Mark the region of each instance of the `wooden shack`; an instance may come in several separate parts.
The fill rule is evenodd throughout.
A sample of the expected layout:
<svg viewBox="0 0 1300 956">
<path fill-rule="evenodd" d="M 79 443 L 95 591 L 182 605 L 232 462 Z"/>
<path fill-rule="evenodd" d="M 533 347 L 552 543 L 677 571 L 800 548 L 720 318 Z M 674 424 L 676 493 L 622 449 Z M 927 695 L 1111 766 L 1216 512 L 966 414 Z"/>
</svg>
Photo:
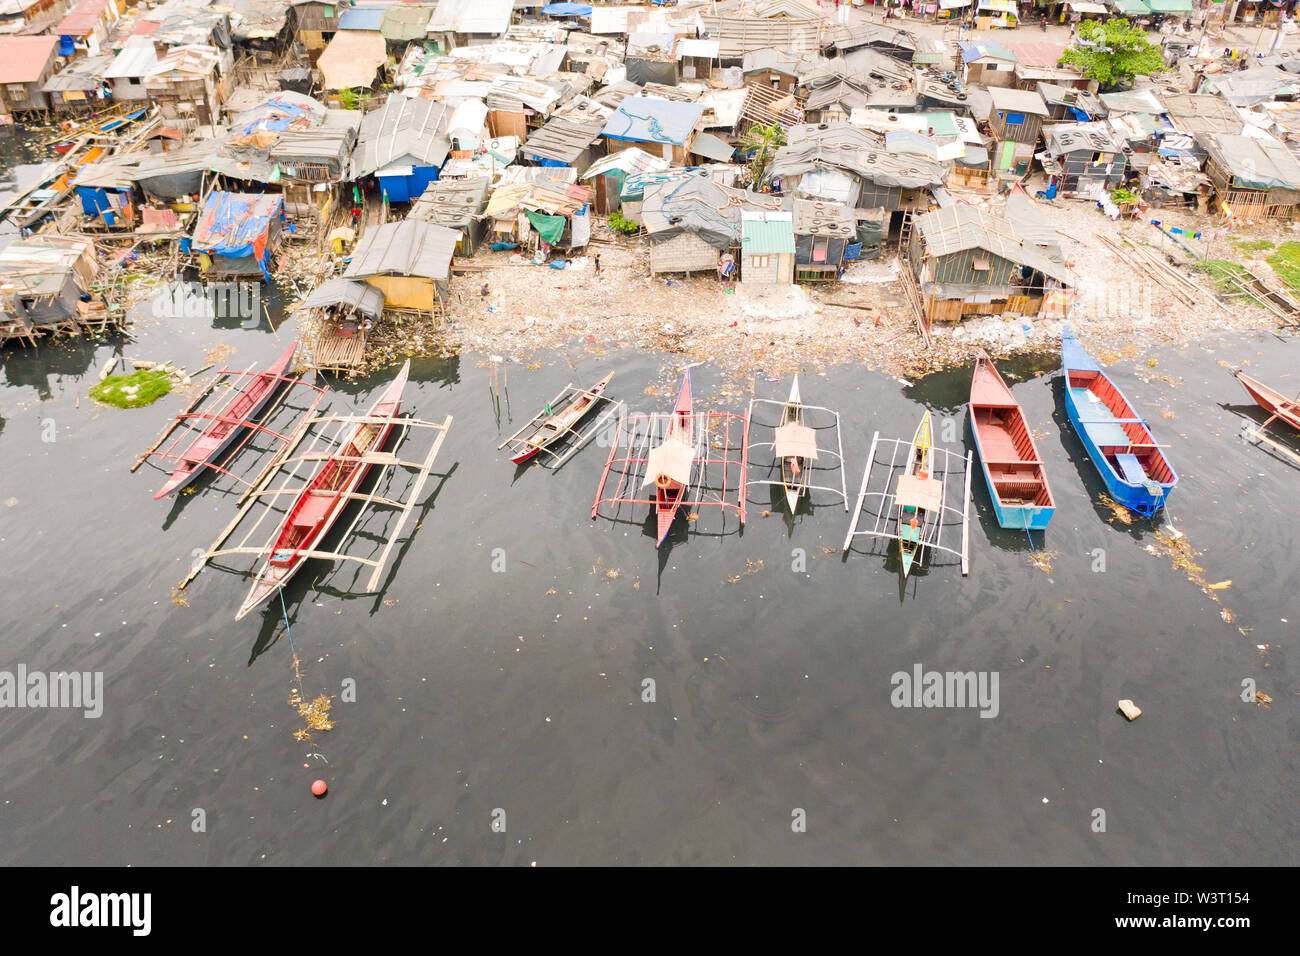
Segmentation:
<svg viewBox="0 0 1300 956">
<path fill-rule="evenodd" d="M 1037 316 L 1049 296 L 1073 285 L 1073 277 L 1062 264 L 1052 261 L 1040 248 L 1024 240 L 1010 220 L 973 206 L 958 204 L 919 216 L 914 221 L 906 249 L 906 266 L 917 289 L 927 321 L 957 321 L 967 315 L 1012 313 Z"/>
</svg>

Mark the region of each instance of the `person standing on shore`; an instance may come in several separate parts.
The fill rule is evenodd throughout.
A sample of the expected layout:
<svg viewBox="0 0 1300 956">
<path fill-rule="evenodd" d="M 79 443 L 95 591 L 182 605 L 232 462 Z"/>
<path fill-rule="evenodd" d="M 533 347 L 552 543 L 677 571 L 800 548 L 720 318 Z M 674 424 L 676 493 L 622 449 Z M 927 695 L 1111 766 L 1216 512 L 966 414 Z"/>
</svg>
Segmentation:
<svg viewBox="0 0 1300 956">
<path fill-rule="evenodd" d="M 594 255 L 594 266 L 595 276 L 599 279 L 601 275 L 600 255 L 598 253 Z"/>
</svg>

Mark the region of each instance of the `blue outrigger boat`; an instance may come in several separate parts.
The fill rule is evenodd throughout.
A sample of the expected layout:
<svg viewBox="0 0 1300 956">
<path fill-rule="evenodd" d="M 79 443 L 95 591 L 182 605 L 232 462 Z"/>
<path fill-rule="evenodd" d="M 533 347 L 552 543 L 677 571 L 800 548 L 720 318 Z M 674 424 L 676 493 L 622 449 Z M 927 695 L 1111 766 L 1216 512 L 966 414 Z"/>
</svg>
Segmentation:
<svg viewBox="0 0 1300 956">
<path fill-rule="evenodd" d="M 1113 499 L 1142 516 L 1150 517 L 1162 508 L 1179 478 L 1152 436 L 1147 421 L 1139 417 L 1126 397 L 1083 349 L 1070 331 L 1065 330 L 1062 337 L 1062 363 L 1066 378 L 1065 396 L 1068 416 Z"/>
</svg>

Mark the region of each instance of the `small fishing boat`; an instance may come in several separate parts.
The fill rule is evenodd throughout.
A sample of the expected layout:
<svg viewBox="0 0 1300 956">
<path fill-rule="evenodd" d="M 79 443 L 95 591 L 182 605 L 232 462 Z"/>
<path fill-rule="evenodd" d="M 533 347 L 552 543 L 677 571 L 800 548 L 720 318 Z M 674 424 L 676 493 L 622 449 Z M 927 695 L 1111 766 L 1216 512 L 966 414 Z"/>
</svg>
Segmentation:
<svg viewBox="0 0 1300 956">
<path fill-rule="evenodd" d="M 167 481 L 154 496 L 154 500 L 159 500 L 182 489 L 195 479 L 205 467 L 217 461 L 229 446 L 252 422 L 268 401 L 288 369 L 298 344 L 296 339 L 275 362 L 262 372 L 247 376 L 246 384 L 234 394 L 233 399 L 209 418 L 207 425 L 179 457 L 180 461 Z"/>
<path fill-rule="evenodd" d="M 999 525 L 1003 528 L 1030 530 L 1044 530 L 1054 512 L 1054 501 L 1038 451 L 1022 410 L 988 354 L 982 349 L 974 369 L 969 400 L 972 431 L 976 447 Z"/>
<path fill-rule="evenodd" d="M 1257 404 L 1272 416 L 1265 426 L 1275 419 L 1280 419 L 1300 431 L 1300 395 L 1295 399 L 1288 399 L 1281 393 L 1246 375 L 1240 370 L 1235 370 L 1234 376 Z"/>
<path fill-rule="evenodd" d="M 665 540 L 680 508 L 683 496 L 693 477 L 695 455 L 692 421 L 692 398 L 689 368 L 685 374 L 678 398 L 670 419 L 667 433 L 663 442 L 649 451 L 643 485 L 653 483 L 656 489 L 655 510 L 657 525 L 657 547 Z"/>
<path fill-rule="evenodd" d="M 786 404 L 782 408 L 781 421 L 775 431 L 773 446 L 775 456 L 780 460 L 782 482 L 791 514 L 795 513 L 800 496 L 808 493 L 811 463 L 818 458 L 815 430 L 805 424 L 805 411 L 801 401 L 798 379 L 796 375 Z"/>
<path fill-rule="evenodd" d="M 350 438 L 338 446 L 290 507 L 235 619 L 239 620 L 266 600 L 298 570 L 338 517 L 371 467 L 367 458 L 380 450 L 397 420 L 402 393 L 407 381 L 410 364 L 409 359 L 394 380 L 375 402 L 363 420 L 356 423 Z"/>
<path fill-rule="evenodd" d="M 1065 397 L 1068 416 L 1112 498 L 1142 516 L 1150 517 L 1163 507 L 1179 479 L 1150 432 L 1148 422 L 1140 417 L 1120 390 L 1083 349 L 1070 331 L 1065 330 L 1062 337 L 1062 362 L 1066 377 Z"/>
<path fill-rule="evenodd" d="M 546 417 L 531 435 L 518 440 L 511 461 L 517 465 L 526 462 L 570 432 L 576 424 L 601 404 L 599 400 L 613 376 L 612 372 L 587 391 L 570 390 L 554 407 L 547 405 L 545 411 Z"/>
<path fill-rule="evenodd" d="M 912 440 L 906 465 L 898 480 L 895 495 L 895 504 L 897 511 L 898 531 L 903 577 L 907 577 L 926 540 L 928 532 L 942 507 L 943 483 L 934 478 L 932 472 L 933 447 L 931 414 L 926 410 Z"/>
</svg>

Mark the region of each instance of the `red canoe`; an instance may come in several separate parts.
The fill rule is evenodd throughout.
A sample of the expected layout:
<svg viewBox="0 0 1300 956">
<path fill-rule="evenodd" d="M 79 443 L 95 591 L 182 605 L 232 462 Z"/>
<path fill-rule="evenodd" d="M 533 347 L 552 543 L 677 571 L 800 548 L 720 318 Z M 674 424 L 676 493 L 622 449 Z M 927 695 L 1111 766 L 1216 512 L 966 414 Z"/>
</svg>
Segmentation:
<svg viewBox="0 0 1300 956">
<path fill-rule="evenodd" d="M 981 463 L 999 524 L 1003 529 L 1044 530 L 1054 512 L 1054 501 L 1036 445 L 1021 409 L 987 353 L 982 349 L 974 370 L 969 398 L 972 429 Z"/>
<path fill-rule="evenodd" d="M 1257 404 L 1273 416 L 1286 422 L 1300 431 L 1300 401 L 1288 399 L 1282 394 L 1237 370 L 1234 375 Z"/>
<path fill-rule="evenodd" d="M 656 489 L 655 511 L 657 524 L 657 546 L 665 540 L 678 512 L 684 494 L 692 476 L 694 461 L 691 382 L 688 368 L 685 374 L 664 442 L 650 451 L 647 462 L 645 483 L 654 482 Z"/>
<path fill-rule="evenodd" d="M 232 401 L 213 415 L 204 429 L 191 443 L 180 457 L 180 461 L 167 481 L 153 498 L 159 500 L 185 487 L 199 475 L 205 467 L 217 461 L 238 435 L 250 425 L 274 392 L 291 363 L 298 344 L 296 339 L 273 364 L 260 373 L 243 377 L 247 383 L 236 393 Z"/>
<path fill-rule="evenodd" d="M 357 423 L 350 439 L 339 446 L 295 500 L 279 528 L 269 553 L 235 619 L 239 620 L 283 586 L 301 566 L 335 521 L 371 467 L 370 463 L 358 459 L 380 450 L 392 429 L 400 409 L 401 396 L 407 381 L 410 363 L 409 359 L 394 380 L 373 405 L 365 418 L 381 420 Z"/>
</svg>

